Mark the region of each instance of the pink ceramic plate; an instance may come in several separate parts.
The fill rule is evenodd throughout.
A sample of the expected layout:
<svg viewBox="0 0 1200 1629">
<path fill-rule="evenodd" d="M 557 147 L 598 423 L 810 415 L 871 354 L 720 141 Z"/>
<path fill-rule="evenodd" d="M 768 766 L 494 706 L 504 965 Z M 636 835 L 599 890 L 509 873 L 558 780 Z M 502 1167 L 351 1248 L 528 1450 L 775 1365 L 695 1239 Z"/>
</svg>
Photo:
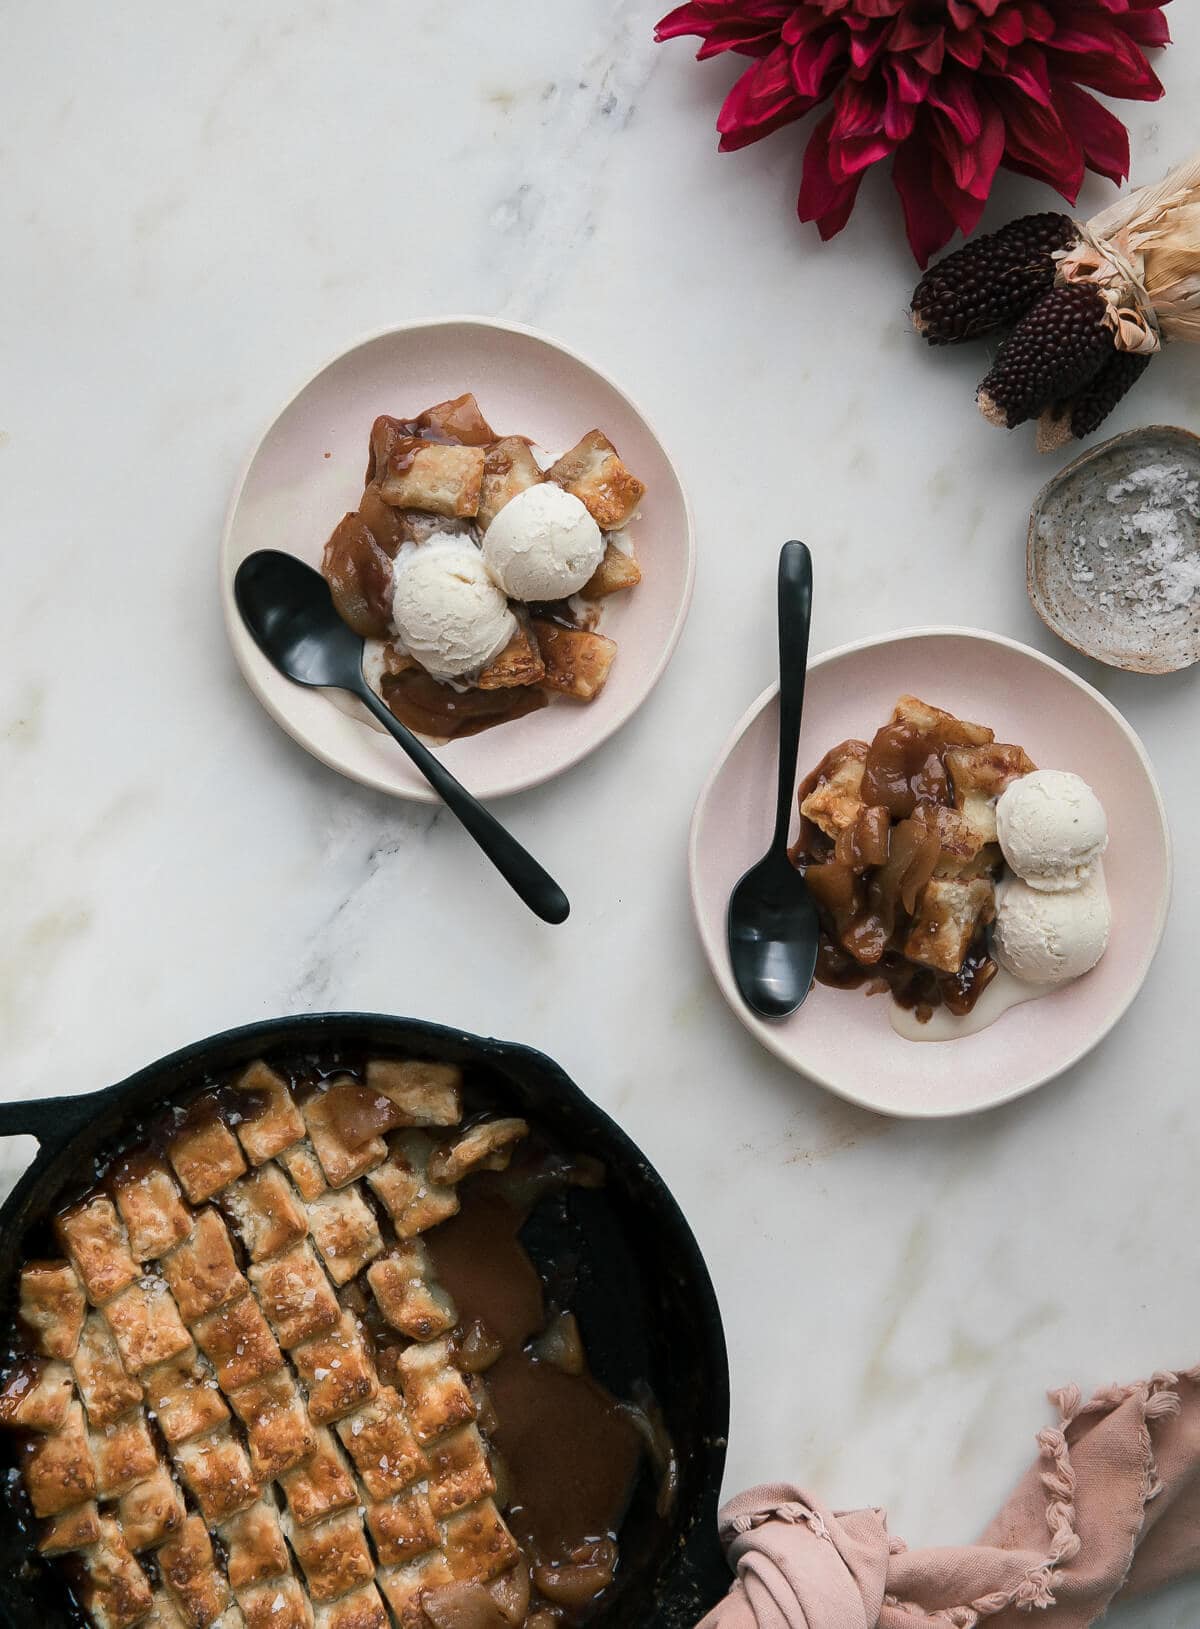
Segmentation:
<svg viewBox="0 0 1200 1629">
<path fill-rule="evenodd" d="M 766 849 L 772 829 L 778 727 L 777 687 L 765 692 L 738 723 L 697 803 L 690 834 L 690 882 L 700 936 L 722 994 L 747 1027 L 783 1061 L 843 1097 L 877 1112 L 910 1117 L 948 1116 L 992 1107 L 1045 1083 L 1082 1058 L 1121 1018 L 1144 981 L 1164 928 L 1171 883 L 1170 840 L 1161 796 L 1146 752 L 1131 728 L 1099 693 L 1056 662 L 1011 640 L 974 630 L 949 628 L 909 631 L 836 649 L 813 660 L 807 682 L 800 764 L 803 775 L 833 746 L 847 737 L 870 737 L 904 691 L 994 728 L 998 739 L 1019 742 L 1040 765 L 1074 770 L 1091 783 L 1107 809 L 1111 840 L 1104 864 L 1114 914 L 1111 946 L 1093 973 L 1051 995 L 1012 1009 L 983 1031 L 945 1042 L 915 1043 L 896 1035 L 889 1022 L 889 997 L 815 986 L 803 1008 L 782 1023 L 766 1023 L 744 1007 L 732 981 L 725 936 L 726 901 L 737 878 Z"/>
<path fill-rule="evenodd" d="M 677 472 L 643 414 L 608 377 L 557 342 L 518 325 L 467 316 L 405 325 L 364 340 L 326 366 L 283 408 L 253 454 L 232 501 L 221 546 L 221 590 L 226 623 L 237 660 L 250 686 L 276 721 L 320 760 L 363 784 L 405 798 L 432 803 L 434 795 L 399 748 L 353 704 L 293 685 L 267 664 L 245 630 L 232 599 L 233 574 L 244 557 L 261 548 L 283 548 L 318 566 L 327 535 L 361 495 L 370 426 L 379 413 L 407 414 L 468 390 L 475 391 L 485 415 L 500 432 L 524 432 L 548 450 L 564 451 L 589 429 L 602 427 L 649 490 L 630 531 L 645 576 L 636 590 L 608 600 L 600 626 L 620 646 L 608 683 L 594 703 L 576 705 L 564 699 L 528 716 L 437 749 L 449 768 L 476 794 L 487 799 L 534 786 L 574 764 L 614 733 L 641 705 L 666 667 L 686 617 L 692 589 L 694 546 L 690 511 Z"/>
</svg>

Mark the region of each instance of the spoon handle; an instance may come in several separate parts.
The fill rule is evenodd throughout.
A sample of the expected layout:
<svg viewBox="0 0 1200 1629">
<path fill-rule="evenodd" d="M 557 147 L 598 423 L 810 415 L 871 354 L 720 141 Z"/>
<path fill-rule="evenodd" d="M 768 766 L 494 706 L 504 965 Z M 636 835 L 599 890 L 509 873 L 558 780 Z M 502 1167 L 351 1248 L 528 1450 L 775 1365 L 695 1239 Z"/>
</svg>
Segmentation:
<svg viewBox="0 0 1200 1629">
<path fill-rule="evenodd" d="M 496 819 L 394 715 L 364 681 L 354 692 L 409 756 L 446 805 L 528 907 L 543 920 L 557 925 L 567 918 L 570 907 L 565 893 L 541 866 Z"/>
<path fill-rule="evenodd" d="M 771 848 L 780 851 L 786 849 L 794 795 L 807 666 L 812 600 L 812 565 L 810 552 L 803 542 L 788 541 L 781 550 L 778 573 L 778 610 L 780 697 L 779 775 L 776 824 Z"/>
</svg>

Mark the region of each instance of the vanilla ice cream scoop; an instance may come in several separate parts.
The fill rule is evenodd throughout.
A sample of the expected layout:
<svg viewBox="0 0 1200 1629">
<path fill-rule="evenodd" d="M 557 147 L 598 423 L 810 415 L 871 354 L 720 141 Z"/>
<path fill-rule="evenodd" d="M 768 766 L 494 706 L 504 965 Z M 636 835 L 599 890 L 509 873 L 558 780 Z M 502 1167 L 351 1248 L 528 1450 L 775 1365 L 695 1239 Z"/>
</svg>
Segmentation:
<svg viewBox="0 0 1200 1629">
<path fill-rule="evenodd" d="M 420 544 L 404 543 L 394 562 L 393 621 L 402 647 L 433 676 L 444 679 L 457 678 L 485 667 L 510 641 L 518 625 L 504 595 L 488 574 L 479 548 L 465 535 L 437 533 Z"/>
<path fill-rule="evenodd" d="M 1052 985 L 1075 979 L 1093 968 L 1107 948 L 1111 922 L 1110 907 L 1102 869 L 1097 865 L 1090 876 L 1074 890 L 1051 892 L 1036 889 L 1020 879 L 1007 879 L 997 890 L 996 915 L 992 930 L 992 949 L 998 963 L 1016 978 L 1031 984 Z"/>
<path fill-rule="evenodd" d="M 483 539 L 482 556 L 494 580 L 510 598 L 523 601 L 550 601 L 564 599 L 579 591 L 594 574 L 604 554 L 605 543 L 600 528 L 581 501 L 552 482 L 542 482 L 527 488 L 503 506 L 489 525 Z"/>
<path fill-rule="evenodd" d="M 1076 774 L 1058 770 L 1037 770 L 1009 784 L 996 806 L 997 831 L 1003 855 L 1010 868 L 1033 889 L 1046 892 L 1074 890 L 1091 876 L 1109 841 L 1105 811 L 1091 788 Z"/>
</svg>

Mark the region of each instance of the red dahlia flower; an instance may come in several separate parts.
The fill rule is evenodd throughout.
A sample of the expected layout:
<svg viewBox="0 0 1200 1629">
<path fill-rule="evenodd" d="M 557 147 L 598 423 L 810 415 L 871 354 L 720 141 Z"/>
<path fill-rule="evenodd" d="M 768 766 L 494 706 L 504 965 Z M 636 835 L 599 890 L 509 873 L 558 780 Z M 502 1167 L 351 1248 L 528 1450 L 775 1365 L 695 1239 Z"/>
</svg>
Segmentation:
<svg viewBox="0 0 1200 1629">
<path fill-rule="evenodd" d="M 815 222 L 826 240 L 845 227 L 866 169 L 890 155 L 912 248 L 921 266 L 959 229 L 966 235 L 977 225 L 999 165 L 1049 183 L 1073 204 L 1087 168 L 1120 183 L 1129 173 L 1128 137 L 1124 125 L 1082 86 L 1116 97 L 1154 101 L 1163 91 L 1143 49 L 1170 43 L 1161 0 L 690 0 L 662 19 L 655 33 L 660 41 L 689 33 L 701 37 L 700 60 L 729 50 L 757 59 L 730 90 L 717 120 L 721 151 L 737 150 L 798 119 L 825 101 L 832 104 L 808 137 L 798 204 L 800 220 Z"/>
</svg>

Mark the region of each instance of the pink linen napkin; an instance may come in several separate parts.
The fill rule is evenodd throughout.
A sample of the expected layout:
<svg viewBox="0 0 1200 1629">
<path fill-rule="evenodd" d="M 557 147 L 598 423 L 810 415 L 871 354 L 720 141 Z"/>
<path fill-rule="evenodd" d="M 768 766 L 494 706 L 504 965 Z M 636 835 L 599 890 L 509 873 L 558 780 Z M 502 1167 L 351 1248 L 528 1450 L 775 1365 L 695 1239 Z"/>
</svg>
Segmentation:
<svg viewBox="0 0 1200 1629">
<path fill-rule="evenodd" d="M 973 1629 L 987 1619 L 989 1629 L 1029 1628 L 1029 1608 L 1047 1609 L 1043 1629 L 1085 1629 L 1116 1600 L 1147 1592 L 1200 1566 L 1200 1368 L 1100 1392 L 1085 1404 L 1074 1386 L 1051 1394 L 1061 1423 L 1038 1434 L 1039 1457 L 976 1545 L 910 1550 L 888 1534 L 883 1511 L 831 1512 L 806 1493 L 790 1485 L 764 1485 L 736 1497 L 720 1512 L 721 1537 L 737 1577 L 726 1599 L 706 1616 L 698 1629 Z"/>
</svg>

